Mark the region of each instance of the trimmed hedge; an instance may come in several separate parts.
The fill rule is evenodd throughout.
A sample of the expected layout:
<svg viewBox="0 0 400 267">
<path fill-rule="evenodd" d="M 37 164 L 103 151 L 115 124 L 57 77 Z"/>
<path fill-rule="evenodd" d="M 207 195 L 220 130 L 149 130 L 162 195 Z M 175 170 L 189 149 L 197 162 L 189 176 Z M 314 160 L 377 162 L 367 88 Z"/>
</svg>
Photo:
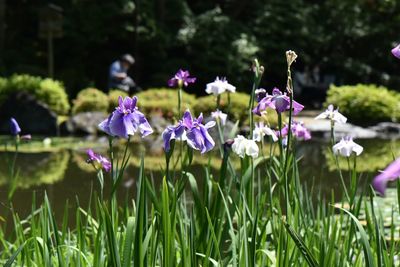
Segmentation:
<svg viewBox="0 0 400 267">
<path fill-rule="evenodd" d="M 139 100 L 138 105 L 142 112 L 146 114 L 156 113 L 160 113 L 163 117 L 167 118 L 171 118 L 177 115 L 177 111 L 178 99 L 178 91 L 174 89 L 164 88 L 151 88 L 136 94 Z M 193 106 L 197 101 L 195 96 L 184 92 L 182 94 L 182 111 L 185 111 L 187 108 L 192 109 Z"/>
<path fill-rule="evenodd" d="M 16 75 L 16 74 L 7 79 L 5 78 L 0 78 L 0 104 L 7 99 L 9 95 L 15 92 L 21 91 L 29 93 L 36 97 L 36 99 L 48 105 L 50 109 L 59 115 L 63 115 L 68 114 L 70 107 L 65 89 L 62 83 L 58 81 L 47 78 L 45 79 L 39 77 L 27 75 Z"/>
<path fill-rule="evenodd" d="M 105 113 L 108 111 L 109 105 L 109 99 L 107 95 L 101 91 L 95 88 L 86 88 L 78 93 L 77 97 L 74 101 L 72 111 L 73 115 L 81 112 L 96 111 L 100 111 Z"/>
<path fill-rule="evenodd" d="M 400 117 L 400 102 L 399 104 L 400 94 L 381 86 L 358 84 L 354 86 L 331 86 L 327 93 L 326 105 L 331 104 L 340 108 L 340 112 L 344 114 L 353 123 L 355 123 L 367 125 L 382 121 L 398 121 Z"/>
</svg>

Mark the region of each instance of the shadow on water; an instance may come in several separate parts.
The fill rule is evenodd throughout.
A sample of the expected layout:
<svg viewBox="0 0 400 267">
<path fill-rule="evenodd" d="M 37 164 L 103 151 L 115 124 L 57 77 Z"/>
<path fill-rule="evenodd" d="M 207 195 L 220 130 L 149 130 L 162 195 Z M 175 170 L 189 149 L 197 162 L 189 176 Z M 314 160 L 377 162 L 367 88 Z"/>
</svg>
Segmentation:
<svg viewBox="0 0 400 267">
<path fill-rule="evenodd" d="M 18 156 L 17 165 L 19 169 L 19 177 L 17 183 L 17 189 L 13 198 L 13 208 L 17 211 L 21 218 L 25 218 L 31 211 L 32 196 L 35 192 L 37 203 L 40 203 L 46 191 L 58 219 L 60 221 L 67 199 L 69 207 L 76 207 L 78 197 L 80 206 L 85 207 L 89 204 L 90 193 L 99 189 L 95 173 L 91 165 L 87 164 L 84 150 L 74 150 L 63 148 L 53 152 L 21 152 Z M 323 140 L 314 140 L 298 143 L 296 153 L 301 159 L 299 163 L 300 178 L 304 185 L 315 193 L 320 190 L 324 195 L 334 192 L 336 197 L 341 196 L 341 185 L 334 161 L 331 155 L 329 145 Z M 357 160 L 357 170 L 363 173 L 362 179 L 366 185 L 378 170 L 382 169 L 393 160 L 393 155 L 400 155 L 400 141 L 374 139 L 356 141 L 364 147 L 364 152 Z M 135 197 L 135 183 L 139 171 L 140 157 L 138 152 L 131 159 L 130 163 L 118 195 L 121 201 Z M 154 152 L 146 154 L 145 161 L 146 175 L 153 180 L 156 185 L 162 181 L 162 171 L 164 167 L 164 157 L 160 151 Z M 213 174 L 217 175 L 221 160 L 217 154 L 202 156 L 196 153 L 193 165 L 190 170 L 198 180 L 205 174 L 205 166 L 210 165 Z M 8 174 L 7 157 L 11 157 L 10 153 L 0 152 L 0 217 L 10 208 L 7 204 Z M 340 159 L 339 163 L 346 180 L 348 167 L 346 159 Z M 106 178 L 105 185 L 105 195 L 110 194 L 110 178 Z M 238 156 L 232 155 L 233 166 L 238 167 L 240 163 Z M 150 151 L 145 146 L 140 149 L 136 149 L 136 145 L 131 151 Z"/>
</svg>

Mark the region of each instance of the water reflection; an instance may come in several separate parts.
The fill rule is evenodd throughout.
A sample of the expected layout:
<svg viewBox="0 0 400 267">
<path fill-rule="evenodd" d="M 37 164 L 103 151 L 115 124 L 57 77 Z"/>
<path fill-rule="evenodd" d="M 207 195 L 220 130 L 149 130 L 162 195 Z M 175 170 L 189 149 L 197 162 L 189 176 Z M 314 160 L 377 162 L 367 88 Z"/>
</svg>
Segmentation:
<svg viewBox="0 0 400 267">
<path fill-rule="evenodd" d="M 13 199 L 14 208 L 19 212 L 22 218 L 30 212 L 32 193 L 36 192 L 38 200 L 42 199 L 46 191 L 55 211 L 63 211 L 67 198 L 71 206 L 75 206 L 77 195 L 81 206 L 85 206 L 89 201 L 90 190 L 97 190 L 96 175 L 90 165 L 86 163 L 86 156 L 84 150 L 70 150 L 64 148 L 54 152 L 20 153 L 17 162 L 19 169 L 18 187 Z M 298 144 L 296 153 L 301 159 L 299 163 L 300 176 L 303 183 L 307 184 L 309 188 L 319 189 L 327 193 L 335 190 L 335 195 L 340 195 L 340 183 L 334 161 L 329 151 L 329 144 L 322 140 L 314 140 Z M 357 140 L 364 148 L 364 152 L 357 162 L 357 170 L 365 173 L 363 182 L 368 182 L 374 174 L 392 161 L 393 157 L 400 154 L 400 141 L 382 140 L 376 139 L 374 140 Z M 125 174 L 123 185 L 119 191 L 119 195 L 123 200 L 128 193 L 131 197 L 135 195 L 135 183 L 140 162 L 140 154 L 150 150 L 146 144 L 135 144 L 132 148 L 132 156 L 128 170 Z M 162 180 L 162 171 L 165 165 L 165 158 L 158 153 L 148 154 L 145 159 L 146 174 L 153 179 L 156 184 Z M 190 171 L 197 177 L 204 175 L 204 166 L 209 165 L 215 174 L 218 170 L 221 163 L 218 153 L 203 156 L 197 155 Z M 7 158 L 12 154 L 0 151 L 0 200 L 3 204 L 0 208 L 0 215 L 4 213 L 7 193 L 8 173 Z M 239 168 L 240 162 L 238 156 L 232 155 L 232 163 L 235 168 Z M 346 171 L 348 167 L 346 159 L 340 159 L 340 166 Z M 110 189 L 109 182 L 106 177 L 105 195 Z"/>
</svg>

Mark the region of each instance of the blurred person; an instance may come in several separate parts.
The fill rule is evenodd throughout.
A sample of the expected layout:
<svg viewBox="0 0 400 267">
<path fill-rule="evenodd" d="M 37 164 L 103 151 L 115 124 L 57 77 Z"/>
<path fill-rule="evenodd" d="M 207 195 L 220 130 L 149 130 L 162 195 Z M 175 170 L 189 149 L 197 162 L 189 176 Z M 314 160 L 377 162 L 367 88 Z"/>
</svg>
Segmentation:
<svg viewBox="0 0 400 267">
<path fill-rule="evenodd" d="M 109 90 L 112 89 L 118 89 L 125 92 L 130 93 L 134 91 L 140 91 L 133 79 L 129 77 L 127 73 L 129 69 L 135 62 L 134 58 L 129 54 L 125 54 L 120 57 L 120 59 L 115 61 L 110 65 L 109 72 L 109 82 L 108 86 Z"/>
</svg>

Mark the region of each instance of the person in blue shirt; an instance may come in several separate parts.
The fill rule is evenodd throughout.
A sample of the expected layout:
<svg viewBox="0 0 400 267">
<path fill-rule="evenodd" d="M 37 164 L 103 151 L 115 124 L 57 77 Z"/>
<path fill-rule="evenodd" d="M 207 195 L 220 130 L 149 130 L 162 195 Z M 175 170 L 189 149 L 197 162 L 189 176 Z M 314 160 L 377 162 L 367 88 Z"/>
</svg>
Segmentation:
<svg viewBox="0 0 400 267">
<path fill-rule="evenodd" d="M 109 82 L 108 86 L 109 90 L 112 89 L 118 89 L 124 91 L 128 93 L 136 87 L 134 80 L 130 77 L 129 77 L 127 73 L 129 69 L 135 62 L 134 58 L 130 54 L 122 55 L 120 59 L 115 61 L 110 65 L 109 72 Z"/>
</svg>

